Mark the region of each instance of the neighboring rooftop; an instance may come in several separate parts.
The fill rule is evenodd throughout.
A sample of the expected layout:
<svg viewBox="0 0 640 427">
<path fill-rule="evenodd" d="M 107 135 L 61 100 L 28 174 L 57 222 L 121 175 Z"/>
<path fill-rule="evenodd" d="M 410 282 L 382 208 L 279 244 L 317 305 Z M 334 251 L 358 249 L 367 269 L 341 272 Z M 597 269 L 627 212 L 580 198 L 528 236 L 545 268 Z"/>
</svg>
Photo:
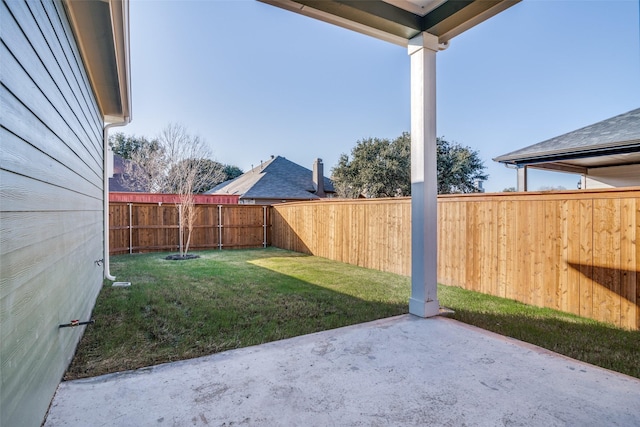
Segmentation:
<svg viewBox="0 0 640 427">
<path fill-rule="evenodd" d="M 493 159 L 498 162 L 520 166 L 531 166 L 548 169 L 565 170 L 572 172 L 579 172 L 586 167 L 594 167 L 626 165 L 640 163 L 640 108 L 619 115 L 562 135 L 500 156 Z"/>
<path fill-rule="evenodd" d="M 109 192 L 129 192 L 136 191 L 135 189 L 131 189 L 127 184 L 124 178 L 125 164 L 126 160 L 119 155 L 113 153 L 113 176 L 109 178 Z"/>
<path fill-rule="evenodd" d="M 240 199 L 301 200 L 319 199 L 323 196 L 314 179 L 312 171 L 280 156 L 276 156 L 234 179 L 222 183 L 205 193 L 206 194 L 231 195 L 239 195 Z M 325 193 L 336 193 L 331 180 L 322 176 L 323 189 Z M 320 174 L 322 174 L 322 162 L 319 158 L 315 163 L 320 165 Z"/>
</svg>

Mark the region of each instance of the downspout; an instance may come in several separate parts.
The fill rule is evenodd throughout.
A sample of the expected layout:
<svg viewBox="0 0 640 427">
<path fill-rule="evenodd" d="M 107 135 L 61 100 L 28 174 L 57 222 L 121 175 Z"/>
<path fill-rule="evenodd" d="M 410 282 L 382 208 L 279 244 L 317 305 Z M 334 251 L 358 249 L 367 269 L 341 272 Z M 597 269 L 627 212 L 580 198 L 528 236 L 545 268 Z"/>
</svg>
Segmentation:
<svg viewBox="0 0 640 427">
<path fill-rule="evenodd" d="M 103 219 L 104 265 L 104 278 L 114 282 L 117 278 L 111 275 L 110 271 L 109 242 L 109 182 L 108 159 L 108 135 L 109 129 L 113 127 L 125 126 L 131 122 L 130 117 L 125 117 L 124 122 L 111 123 L 104 126 L 103 133 Z"/>
</svg>

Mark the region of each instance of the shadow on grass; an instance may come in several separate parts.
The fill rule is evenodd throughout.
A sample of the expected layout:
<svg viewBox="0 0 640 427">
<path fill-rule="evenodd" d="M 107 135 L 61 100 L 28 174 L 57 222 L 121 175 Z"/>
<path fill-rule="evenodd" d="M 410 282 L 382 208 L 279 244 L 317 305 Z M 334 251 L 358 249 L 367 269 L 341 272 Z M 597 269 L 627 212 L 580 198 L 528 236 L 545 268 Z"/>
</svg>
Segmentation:
<svg viewBox="0 0 640 427">
<path fill-rule="evenodd" d="M 406 278 L 277 249 L 199 252 L 200 258 L 179 262 L 163 260 L 166 255 L 158 253 L 112 257 L 112 273 L 133 284 L 128 288 L 114 288 L 105 282 L 93 311 L 94 326 L 86 330 L 64 379 L 68 380 L 139 368 L 156 364 L 186 359 L 369 321 L 406 313 L 409 288 Z M 390 279 L 398 283 L 390 288 Z"/>
<path fill-rule="evenodd" d="M 629 375 L 640 378 L 640 331 L 631 331 L 619 329 L 612 326 L 581 318 L 572 318 L 560 312 L 558 318 L 531 314 L 500 314 L 470 310 L 462 307 L 454 307 L 455 313 L 449 317 L 481 328 L 536 345 L 572 358 Z"/>
</svg>

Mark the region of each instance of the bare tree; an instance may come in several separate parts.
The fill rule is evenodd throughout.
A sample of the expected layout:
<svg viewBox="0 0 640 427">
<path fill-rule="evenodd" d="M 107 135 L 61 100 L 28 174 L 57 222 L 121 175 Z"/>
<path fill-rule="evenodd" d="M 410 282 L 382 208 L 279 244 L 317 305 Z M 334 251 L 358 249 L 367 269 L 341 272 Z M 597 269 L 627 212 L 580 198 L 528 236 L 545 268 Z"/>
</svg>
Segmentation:
<svg viewBox="0 0 640 427">
<path fill-rule="evenodd" d="M 158 193 L 173 193 L 179 196 L 178 208 L 180 213 L 180 256 L 185 257 L 188 252 L 191 240 L 191 235 L 196 216 L 196 210 L 194 194 L 207 188 L 207 184 L 213 182 L 221 182 L 225 179 L 224 165 L 210 159 L 211 154 L 208 146 L 200 136 L 191 136 L 182 124 L 169 124 L 161 132 L 157 140 L 157 145 L 148 144 L 132 154 L 131 161 L 125 168 L 125 175 L 130 182 L 130 187 L 142 191 Z"/>
<path fill-rule="evenodd" d="M 167 160 L 163 148 L 159 144 L 154 146 L 150 145 L 146 145 L 131 153 L 129 161 L 125 161 L 124 165 L 123 178 L 124 183 L 131 191 L 154 193 L 161 193 L 166 191 L 166 170 Z"/>
</svg>

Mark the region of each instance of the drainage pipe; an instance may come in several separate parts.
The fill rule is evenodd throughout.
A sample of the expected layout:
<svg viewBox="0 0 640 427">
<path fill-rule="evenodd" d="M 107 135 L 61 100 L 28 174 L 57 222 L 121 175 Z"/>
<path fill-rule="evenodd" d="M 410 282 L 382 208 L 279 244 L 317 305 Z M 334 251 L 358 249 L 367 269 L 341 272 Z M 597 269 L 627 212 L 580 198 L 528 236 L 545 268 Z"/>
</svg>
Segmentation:
<svg viewBox="0 0 640 427">
<path fill-rule="evenodd" d="M 117 278 L 111 275 L 110 271 L 109 242 L 109 182 L 108 159 L 109 152 L 108 137 L 109 129 L 113 127 L 124 126 L 130 123 L 130 117 L 126 116 L 123 122 L 115 123 L 111 123 L 104 126 L 103 131 L 103 218 L 104 266 L 104 278 L 114 282 Z"/>
</svg>

